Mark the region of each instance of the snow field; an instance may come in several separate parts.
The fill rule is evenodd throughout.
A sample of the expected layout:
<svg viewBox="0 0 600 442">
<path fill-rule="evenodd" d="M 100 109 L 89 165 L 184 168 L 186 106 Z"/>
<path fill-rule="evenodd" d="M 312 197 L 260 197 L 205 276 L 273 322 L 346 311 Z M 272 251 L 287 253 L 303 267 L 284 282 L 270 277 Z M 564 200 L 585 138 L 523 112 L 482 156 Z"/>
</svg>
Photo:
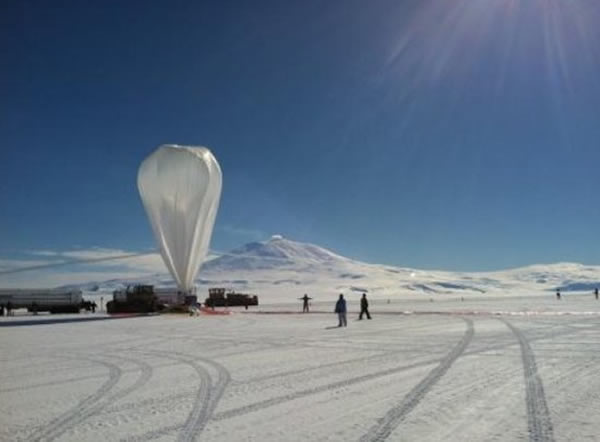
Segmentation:
<svg viewBox="0 0 600 442">
<path fill-rule="evenodd" d="M 600 316 L 585 313 L 595 306 L 582 298 L 578 312 L 564 316 L 551 297 L 479 301 L 477 311 L 512 311 L 506 315 L 462 314 L 465 302 L 432 303 L 445 314 L 426 314 L 424 301 L 408 301 L 401 310 L 420 310 L 422 314 L 392 315 L 393 304 L 374 303 L 373 320 L 356 321 L 355 313 L 350 313 L 348 328 L 330 328 L 338 322 L 333 314 L 268 315 L 235 313 L 228 316 L 169 316 L 2 328 L 0 335 L 0 440 L 121 441 L 163 440 L 250 441 L 303 441 L 326 440 L 340 441 L 539 440 L 593 440 L 600 431 L 596 418 L 600 404 L 600 379 L 597 375 Z M 522 315 L 532 306 L 548 314 Z"/>
</svg>

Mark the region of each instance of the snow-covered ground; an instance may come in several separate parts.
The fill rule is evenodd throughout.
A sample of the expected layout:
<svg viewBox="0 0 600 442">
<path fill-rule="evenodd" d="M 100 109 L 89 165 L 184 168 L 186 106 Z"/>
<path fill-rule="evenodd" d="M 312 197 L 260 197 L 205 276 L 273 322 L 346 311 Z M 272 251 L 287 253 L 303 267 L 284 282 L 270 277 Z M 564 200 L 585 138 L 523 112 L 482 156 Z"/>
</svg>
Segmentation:
<svg viewBox="0 0 600 442">
<path fill-rule="evenodd" d="M 600 431 L 600 377 L 597 370 L 600 351 L 600 303 L 590 294 L 565 295 L 559 302 L 551 293 L 527 296 L 491 296 L 449 297 L 431 300 L 415 298 L 373 301 L 373 320 L 357 321 L 353 302 L 347 328 L 337 328 L 330 302 L 314 302 L 311 314 L 283 314 L 300 307 L 299 303 L 259 307 L 279 314 L 260 314 L 257 308 L 222 316 L 164 316 L 82 322 L 0 327 L 0 440 L 21 441 L 53 440 L 88 441 L 204 440 L 209 441 L 371 441 L 392 440 L 415 441 L 459 441 L 502 440 L 569 441 L 596 440 Z M 2 326 L 24 319 L 0 317 Z M 35 321 L 49 318 L 41 315 Z"/>
<path fill-rule="evenodd" d="M 141 441 L 152 440 L 287 441 L 383 441 L 465 441 L 496 440 L 567 441 L 596 440 L 600 431 L 600 378 L 597 374 L 600 350 L 600 301 L 595 301 L 592 290 L 600 284 L 600 267 L 566 263 L 534 266 L 495 272 L 463 273 L 412 269 L 370 264 L 346 258 L 325 249 L 276 236 L 267 241 L 248 244 L 205 264 L 197 280 L 200 300 L 211 286 L 259 294 L 260 305 L 225 316 L 161 316 L 110 320 L 102 314 L 0 318 L 0 441 Z M 111 291 L 132 282 L 168 286 L 174 285 L 167 273 L 157 273 L 78 284 L 86 298 L 109 301 Z M 341 291 L 347 296 L 351 310 L 348 328 L 337 328 L 332 306 Z M 355 321 L 361 293 L 368 293 L 374 320 Z M 311 295 L 311 314 L 301 314 L 300 295 Z M 562 300 L 556 300 L 555 289 L 562 288 Z"/>
</svg>

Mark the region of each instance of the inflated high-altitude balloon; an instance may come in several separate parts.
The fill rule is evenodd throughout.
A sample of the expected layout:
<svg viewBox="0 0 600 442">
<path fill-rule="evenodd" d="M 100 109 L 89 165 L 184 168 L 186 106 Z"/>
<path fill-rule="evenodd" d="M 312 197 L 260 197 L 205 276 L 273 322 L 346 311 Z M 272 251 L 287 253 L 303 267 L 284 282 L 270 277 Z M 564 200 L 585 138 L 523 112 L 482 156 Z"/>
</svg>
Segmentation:
<svg viewBox="0 0 600 442">
<path fill-rule="evenodd" d="M 138 172 L 138 189 L 151 224 L 164 262 L 181 290 L 189 292 L 193 287 L 195 277 L 207 254 L 214 223 L 218 208 L 222 184 L 222 174 L 219 164 L 208 148 L 201 147 L 170 145 L 162 145 L 142 162 Z"/>
</svg>

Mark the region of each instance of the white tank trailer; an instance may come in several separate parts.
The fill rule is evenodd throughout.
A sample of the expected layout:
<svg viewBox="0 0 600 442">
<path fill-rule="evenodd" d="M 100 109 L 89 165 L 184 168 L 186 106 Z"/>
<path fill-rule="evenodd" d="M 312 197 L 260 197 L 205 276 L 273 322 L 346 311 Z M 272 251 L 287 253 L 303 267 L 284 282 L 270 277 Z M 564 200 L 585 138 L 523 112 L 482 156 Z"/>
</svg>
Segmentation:
<svg viewBox="0 0 600 442">
<path fill-rule="evenodd" d="M 0 289 L 0 304 L 4 306 L 10 305 L 13 309 L 26 308 L 31 312 L 38 312 L 47 311 L 53 313 L 78 313 L 82 307 L 83 298 L 81 290 L 41 289 Z"/>
</svg>

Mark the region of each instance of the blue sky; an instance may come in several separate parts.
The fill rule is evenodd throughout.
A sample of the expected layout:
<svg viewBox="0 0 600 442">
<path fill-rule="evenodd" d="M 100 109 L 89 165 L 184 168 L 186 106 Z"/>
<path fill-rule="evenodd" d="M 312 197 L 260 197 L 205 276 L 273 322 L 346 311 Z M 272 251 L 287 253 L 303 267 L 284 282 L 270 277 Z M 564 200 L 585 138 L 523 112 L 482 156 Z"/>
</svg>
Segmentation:
<svg viewBox="0 0 600 442">
<path fill-rule="evenodd" d="M 600 3 L 587 0 L 552 0 L 258 1 L 250 2 L 189 1 L 105 2 L 68 2 L 3 1 L 0 10 L 0 255 L 8 260 L 33 250 L 69 251 L 96 247 L 132 251 L 154 248 L 154 240 L 136 189 L 137 167 L 161 143 L 196 144 L 210 147 L 223 167 L 224 187 L 212 243 L 213 249 L 224 250 L 277 233 L 301 241 L 313 242 L 359 260 L 412 267 L 457 270 L 490 270 L 543 262 L 573 261 L 599 265 L 600 200 Z"/>
</svg>

